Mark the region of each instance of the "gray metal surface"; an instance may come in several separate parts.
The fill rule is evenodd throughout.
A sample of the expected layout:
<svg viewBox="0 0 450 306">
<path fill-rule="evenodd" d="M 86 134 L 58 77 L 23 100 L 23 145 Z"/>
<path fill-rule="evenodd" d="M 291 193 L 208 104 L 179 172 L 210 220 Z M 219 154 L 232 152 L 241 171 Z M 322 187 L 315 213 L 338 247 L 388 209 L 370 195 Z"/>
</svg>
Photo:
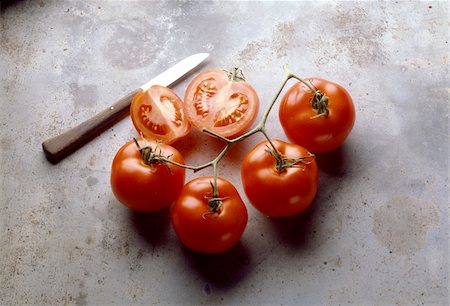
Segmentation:
<svg viewBox="0 0 450 306">
<path fill-rule="evenodd" d="M 376 304 L 412 304 L 445 305 L 449 303 L 448 108 L 449 104 L 448 53 L 448 2 L 259 2 L 49 1 L 2 1 L 0 64 L 1 133 L 0 194 L 0 304 L 162 304 L 268 304 L 273 305 Z M 335 152 L 319 156 L 320 176 L 319 193 L 311 208 L 301 216 L 280 220 L 270 220 L 253 209 L 246 199 L 240 183 L 239 164 L 242 158 L 262 138 L 254 137 L 234 148 L 220 166 L 219 174 L 234 182 L 249 207 L 249 223 L 240 243 L 228 253 L 216 257 L 198 255 L 184 249 L 177 240 L 169 222 L 169 210 L 146 216 L 132 213 L 119 204 L 110 191 L 109 174 L 112 158 L 120 146 L 136 134 L 130 119 L 126 119 L 56 166 L 46 162 L 40 142 L 83 121 L 182 58 L 198 52 L 210 52 L 211 56 L 204 68 L 228 68 L 238 65 L 258 92 L 264 109 L 281 82 L 283 63 L 304 77 L 318 76 L 341 83 L 353 96 L 357 112 L 356 126 L 344 147 Z M 204 162 L 220 150 L 221 145 L 196 131 L 175 145 L 192 165 Z M 271 136 L 285 139 L 274 111 L 268 124 Z M 188 78 L 173 87 L 182 97 Z M 210 168 L 200 174 L 211 174 Z"/>
</svg>

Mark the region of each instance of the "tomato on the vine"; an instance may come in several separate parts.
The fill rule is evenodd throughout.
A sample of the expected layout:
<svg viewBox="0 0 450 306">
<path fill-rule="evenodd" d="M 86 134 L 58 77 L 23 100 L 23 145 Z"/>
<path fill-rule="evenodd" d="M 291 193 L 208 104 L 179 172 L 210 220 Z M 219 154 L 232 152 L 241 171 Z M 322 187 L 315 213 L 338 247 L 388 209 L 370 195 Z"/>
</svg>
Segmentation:
<svg viewBox="0 0 450 306">
<path fill-rule="evenodd" d="M 124 205 L 133 210 L 141 212 L 152 212 L 157 211 L 169 206 L 179 195 L 184 183 L 185 177 L 185 169 L 168 163 L 156 163 L 146 164 L 135 142 L 131 141 L 120 148 L 116 154 L 112 164 L 111 177 L 110 181 L 112 190 L 116 198 Z M 157 154 L 177 163 L 184 164 L 184 159 L 180 153 L 174 148 L 168 145 L 153 142 L 149 142 L 143 139 L 139 139 L 138 142 L 143 149 Z"/>
<path fill-rule="evenodd" d="M 209 253 L 220 253 L 225 251 L 232 247 L 241 237 L 245 229 L 248 218 L 247 210 L 235 187 L 228 181 L 218 176 L 217 180 L 218 200 L 221 204 L 214 207 L 211 202 L 213 195 L 213 189 L 212 187 L 213 177 L 199 177 L 187 183 L 183 188 L 180 195 L 176 201 L 172 208 L 172 221 L 173 227 L 180 241 L 187 247 L 198 252 Z"/>
<path fill-rule="evenodd" d="M 242 135 L 246 131 L 250 128 L 254 121 L 258 112 L 259 106 L 259 99 L 256 92 L 250 84 L 244 81 L 238 72 L 238 68 L 233 71 L 228 73 L 221 70 L 208 70 L 201 73 L 194 78 L 189 84 L 186 90 L 184 98 L 184 108 L 189 121 L 195 126 L 200 129 L 206 128 L 224 137 L 230 138 Z"/>
<path fill-rule="evenodd" d="M 300 146 L 279 140 L 273 140 L 271 141 L 281 155 L 279 158 L 283 161 L 284 167 L 274 156 L 273 148 L 267 140 L 259 144 L 251 151 L 246 156 L 243 161 L 241 171 L 241 176 L 244 189 L 247 197 L 254 207 L 264 214 L 271 217 L 282 217 L 295 215 L 303 211 L 310 205 L 314 198 L 317 191 L 318 179 L 318 171 L 316 162 L 313 155 L 304 148 Z"/>
<path fill-rule="evenodd" d="M 181 100 L 174 91 L 166 87 L 158 85 L 153 85 L 146 91 L 137 93 L 133 99 L 131 104 L 130 111 L 131 118 L 134 125 L 138 132 L 143 134 L 145 138 L 159 141 L 163 143 L 170 144 L 186 135 L 190 132 L 190 124 L 185 116 Z"/>
<path fill-rule="evenodd" d="M 326 152 L 337 148 L 343 144 L 350 132 L 354 124 L 355 118 L 355 111 L 351 96 L 341 85 L 330 81 L 318 78 L 305 79 L 322 94 L 326 95 L 327 99 L 319 99 L 323 96 L 315 96 L 311 89 L 301 82 L 294 84 L 286 93 L 282 99 L 279 110 L 279 119 L 286 135 L 293 142 L 304 147 L 312 152 Z M 317 101 L 313 101 L 313 97 L 318 98 Z"/>
</svg>

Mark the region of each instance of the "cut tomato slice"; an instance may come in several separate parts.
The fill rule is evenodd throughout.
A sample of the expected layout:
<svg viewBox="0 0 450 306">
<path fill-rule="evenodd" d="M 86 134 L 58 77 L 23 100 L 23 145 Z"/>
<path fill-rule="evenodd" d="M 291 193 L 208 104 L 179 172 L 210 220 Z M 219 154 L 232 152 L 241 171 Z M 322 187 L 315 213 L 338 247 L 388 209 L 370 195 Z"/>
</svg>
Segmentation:
<svg viewBox="0 0 450 306">
<path fill-rule="evenodd" d="M 131 104 L 130 111 L 131 118 L 134 125 L 138 132 L 146 138 L 168 144 L 172 143 L 186 135 L 190 132 L 190 125 L 184 113 L 181 99 L 170 89 L 166 87 L 157 85 L 153 85 L 147 91 L 137 93 L 133 99 Z"/>
<path fill-rule="evenodd" d="M 186 90 L 184 101 L 184 107 L 188 120 L 195 126 L 200 129 L 206 128 L 224 137 L 231 138 L 236 137 L 241 135 L 250 128 L 256 118 L 259 108 L 259 99 L 256 92 L 250 84 L 238 77 L 233 78 L 234 75 L 221 70 L 208 70 L 199 74 L 191 81 Z"/>
</svg>

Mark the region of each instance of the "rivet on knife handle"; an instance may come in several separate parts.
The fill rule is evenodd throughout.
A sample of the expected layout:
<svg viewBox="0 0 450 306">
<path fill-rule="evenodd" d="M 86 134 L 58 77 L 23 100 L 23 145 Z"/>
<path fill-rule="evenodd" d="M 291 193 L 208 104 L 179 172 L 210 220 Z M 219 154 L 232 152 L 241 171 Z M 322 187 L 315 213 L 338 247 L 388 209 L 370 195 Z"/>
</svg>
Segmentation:
<svg viewBox="0 0 450 306">
<path fill-rule="evenodd" d="M 78 149 L 129 114 L 129 109 L 131 101 L 137 92 L 138 92 L 142 89 L 137 89 L 125 96 L 108 108 L 86 121 L 78 125 L 59 135 L 42 142 L 42 146 L 46 157 L 51 163 L 55 164 Z"/>
</svg>

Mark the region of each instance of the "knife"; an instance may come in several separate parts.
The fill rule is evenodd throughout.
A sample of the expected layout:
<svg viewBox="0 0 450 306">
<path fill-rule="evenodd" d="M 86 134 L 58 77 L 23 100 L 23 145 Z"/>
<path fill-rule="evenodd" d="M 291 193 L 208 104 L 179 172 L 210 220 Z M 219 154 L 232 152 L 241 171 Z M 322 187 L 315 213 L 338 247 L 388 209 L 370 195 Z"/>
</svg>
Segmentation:
<svg viewBox="0 0 450 306">
<path fill-rule="evenodd" d="M 106 109 L 93 117 L 61 134 L 47 140 L 42 143 L 43 150 L 48 161 L 55 164 L 63 159 L 75 151 L 129 114 L 129 110 L 131 102 L 136 93 L 147 90 L 153 85 L 169 86 L 196 67 L 208 57 L 209 53 L 198 53 L 184 59 L 130 93 L 126 95 Z"/>
</svg>

